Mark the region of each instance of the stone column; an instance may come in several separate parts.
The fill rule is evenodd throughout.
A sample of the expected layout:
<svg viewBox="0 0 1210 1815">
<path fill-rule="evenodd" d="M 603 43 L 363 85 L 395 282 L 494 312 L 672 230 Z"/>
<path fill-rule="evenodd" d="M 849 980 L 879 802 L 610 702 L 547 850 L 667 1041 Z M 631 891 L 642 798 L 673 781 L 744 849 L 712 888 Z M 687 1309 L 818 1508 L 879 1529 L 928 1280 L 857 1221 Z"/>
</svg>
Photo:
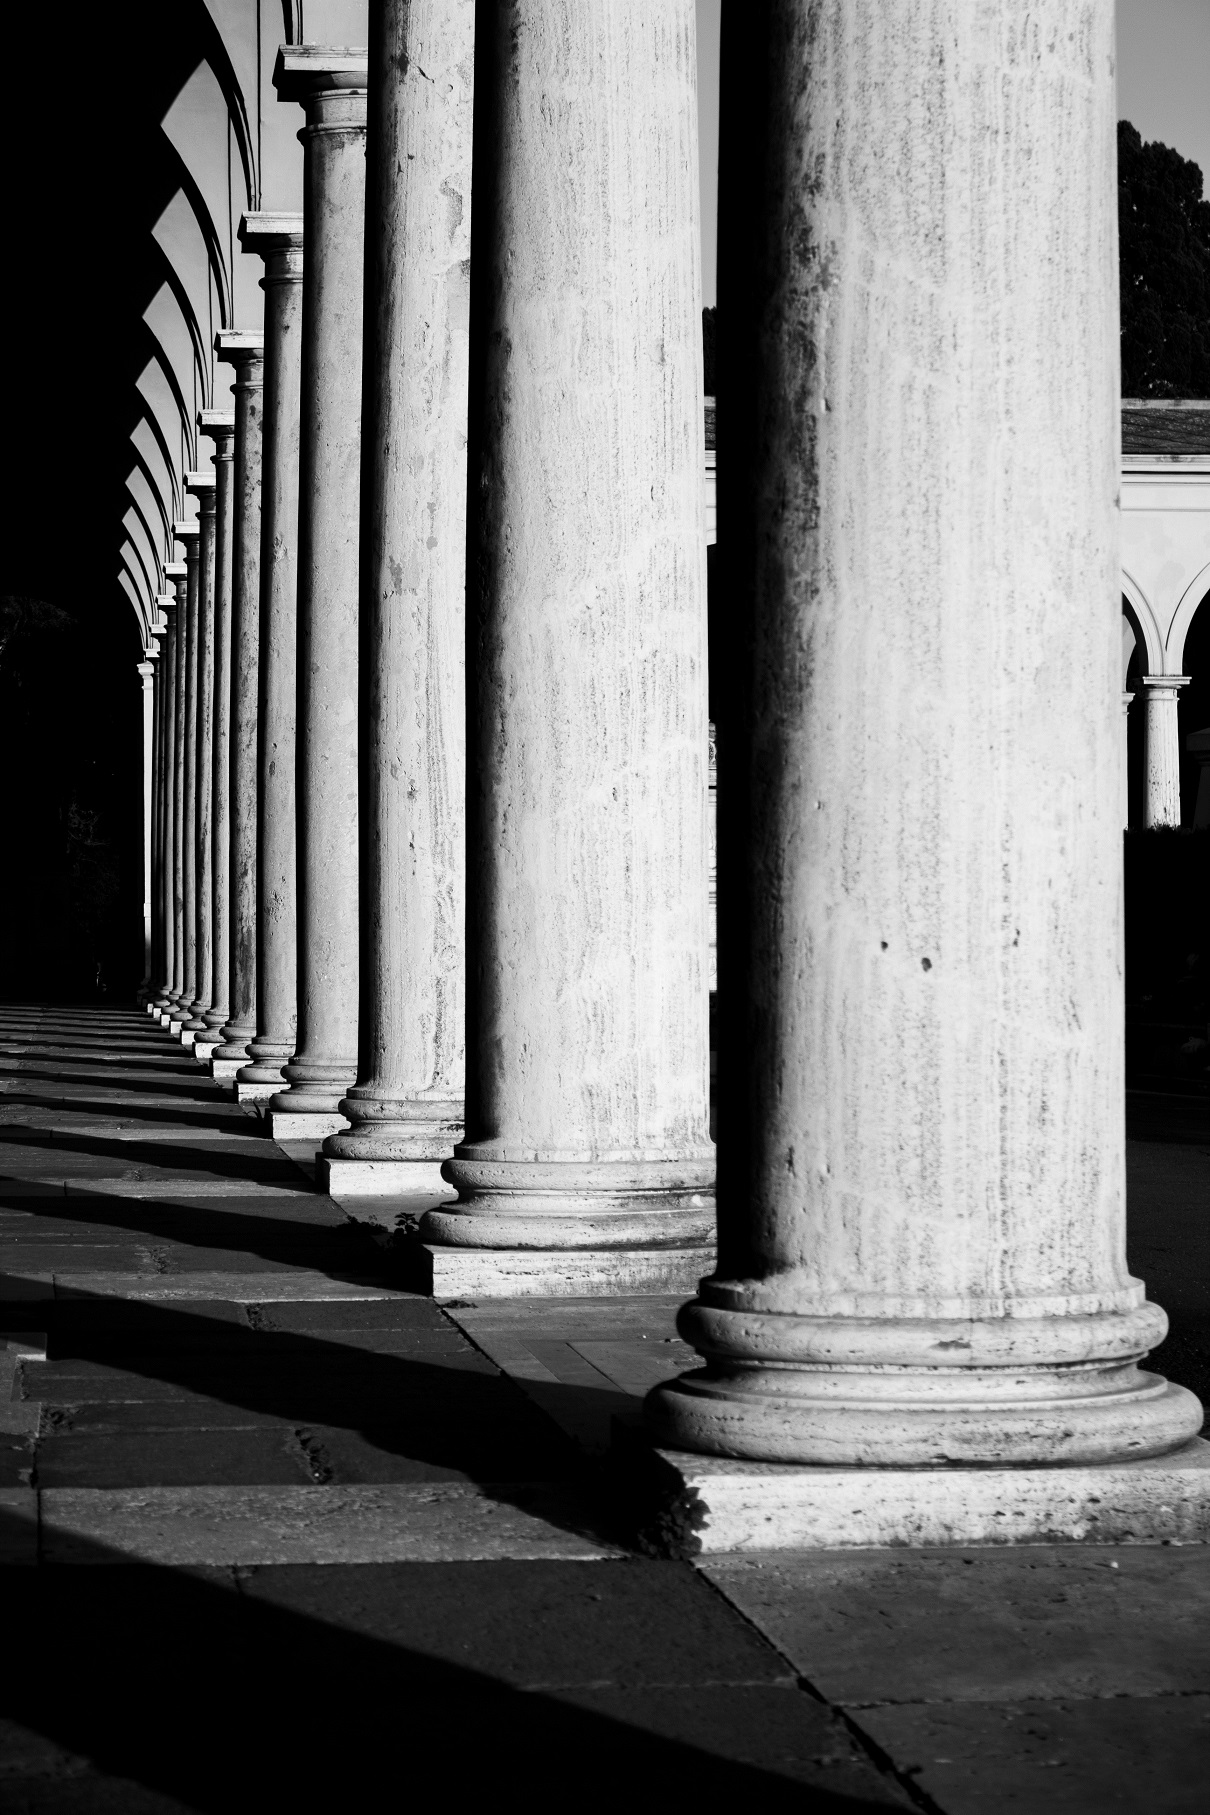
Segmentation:
<svg viewBox="0 0 1210 1815">
<path fill-rule="evenodd" d="M 182 775 L 178 736 L 183 708 L 183 673 L 185 616 L 184 591 L 187 584 L 187 564 L 175 563 L 164 566 L 165 581 L 173 588 L 173 605 L 165 607 L 169 626 L 169 643 L 165 658 L 168 679 L 164 731 L 165 755 L 165 803 L 164 824 L 165 862 L 163 900 L 165 926 L 165 985 L 160 1013 L 160 1026 L 169 1027 L 177 1006 L 183 976 L 182 925 L 182 894 L 180 864 L 180 839 Z"/>
<path fill-rule="evenodd" d="M 1185 741 L 1187 751 L 1195 758 L 1199 766 L 1198 783 L 1193 821 L 1193 826 L 1198 829 L 1210 826 L 1210 726 L 1199 731 L 1188 734 Z"/>
<path fill-rule="evenodd" d="M 269 1101 L 273 1137 L 324 1136 L 347 1125 L 338 1107 L 356 1072 L 358 905 L 357 848 L 357 614 L 366 93 L 366 53 L 305 45 L 281 49 L 274 78 L 280 98 L 304 105 L 304 215 L 308 255 L 303 288 L 302 395 L 299 492 L 297 729 L 298 1029 L 295 1054 L 282 1073 L 289 1087 Z"/>
<path fill-rule="evenodd" d="M 213 855 L 212 784 L 215 670 L 214 663 L 215 484 L 213 473 L 199 471 L 185 474 L 185 490 L 199 501 L 196 599 L 196 681 L 189 732 L 194 744 L 192 833 L 195 851 L 193 878 L 195 943 L 194 995 L 190 1003 L 190 1015 L 182 1027 L 182 1043 L 190 1045 L 208 1030 L 203 1014 L 210 1004 L 213 976 L 212 947 L 212 873 Z"/>
<path fill-rule="evenodd" d="M 169 1032 L 179 1038 L 190 1015 L 197 988 L 196 871 L 197 783 L 196 776 L 198 575 L 200 532 L 197 520 L 175 524 L 174 536 L 185 544 L 187 573 L 183 585 L 178 581 L 179 621 L 183 624 L 181 669 L 178 674 L 177 760 L 179 773 L 176 826 L 180 904 L 178 925 L 181 955 L 179 992 Z"/>
<path fill-rule="evenodd" d="M 153 671 L 147 682 L 150 693 L 150 751 L 148 780 L 150 784 L 148 858 L 146 868 L 145 915 L 147 923 L 147 961 L 146 974 L 138 996 L 149 1016 L 161 975 L 161 946 L 157 891 L 159 868 L 159 840 L 160 766 L 159 735 L 161 700 L 160 674 L 162 670 L 160 637 L 162 630 L 157 597 L 151 629 L 152 644 L 147 653 Z"/>
<path fill-rule="evenodd" d="M 369 77 L 366 336 L 361 494 L 362 548 L 360 599 L 360 994 L 357 1083 L 340 1106 L 352 1127 L 326 1140 L 319 1173 L 334 1193 L 427 1191 L 449 1196 L 439 1168 L 462 1133 L 464 1061 L 465 765 L 465 537 L 468 296 L 475 0 L 386 0 L 372 11 Z"/>
<path fill-rule="evenodd" d="M 300 410 L 303 223 L 298 215 L 252 214 L 241 220 L 240 237 L 244 252 L 260 254 L 264 262 L 265 326 L 259 589 L 259 647 L 257 681 L 256 1033 L 247 1046 L 252 1061 L 235 1074 L 238 1099 L 272 1095 L 283 1086 L 282 1065 L 294 1050 L 296 1023 L 295 721 L 296 711 L 298 476 Z"/>
<path fill-rule="evenodd" d="M 263 336 L 248 331 L 224 330 L 215 337 L 217 359 L 234 367 L 235 438 L 234 443 L 229 795 L 230 831 L 229 1017 L 210 1061 L 215 1079 L 231 1079 L 249 1060 L 248 1043 L 256 1033 L 256 863 L 257 707 L 262 450 Z"/>
<path fill-rule="evenodd" d="M 194 1056 L 207 1065 L 228 1017 L 230 954 L 230 832 L 229 791 L 233 535 L 233 453 L 235 414 L 207 409 L 198 415 L 199 433 L 214 442 L 213 594 L 212 605 L 213 690 L 211 698 L 210 853 L 210 980 L 207 1007 L 202 1011 L 203 1029 L 196 1031 Z"/>
<path fill-rule="evenodd" d="M 1145 693 L 1145 823 L 1146 827 L 1179 826 L 1181 821 L 1180 784 L 1180 753 L 1178 707 L 1179 689 L 1188 684 L 1189 676 L 1150 675 L 1141 677 Z"/>
<path fill-rule="evenodd" d="M 478 46 L 470 411 L 468 986 L 466 1137 L 444 1169 L 461 1202 L 425 1217 L 424 1236 L 459 1248 L 540 1250 L 549 1256 L 549 1290 L 577 1290 L 573 1250 L 595 1255 L 585 1266 L 620 1289 L 676 1287 L 700 1275 L 713 1225 L 714 1155 L 708 1132 L 706 541 L 701 473 L 702 386 L 693 3 L 626 0 L 570 11 L 564 0 L 518 0 Z"/>
<path fill-rule="evenodd" d="M 152 950 L 152 849 L 154 684 L 155 660 L 147 659 L 137 665 L 142 684 L 143 752 L 143 856 L 144 890 L 143 896 L 144 960 L 143 987 L 151 982 Z M 148 655 L 155 655 L 154 643 Z"/>
<path fill-rule="evenodd" d="M 1120 750 L 1121 772 L 1121 806 L 1123 830 L 1129 830 L 1129 745 L 1128 722 L 1129 710 L 1134 697 L 1133 693 L 1124 690 L 1121 695 L 1121 727 Z"/>
<path fill-rule="evenodd" d="M 706 1366 L 652 1394 L 659 1438 L 678 1448 L 784 1463 L 921 1471 L 819 1499 L 814 1543 L 859 1542 L 870 1497 L 914 1507 L 877 1542 L 953 1540 L 975 1498 L 1004 1509 L 998 1532 L 1027 1532 L 1037 1468 L 1149 1457 L 1182 1446 L 1198 1430 L 1197 1400 L 1136 1366 L 1164 1334 L 1166 1319 L 1125 1267 L 1114 14 L 1110 0 L 1053 0 L 1043 27 L 1013 0 L 854 8 L 847 0 L 776 3 L 724 31 L 719 552 L 728 567 L 719 711 L 719 1266 L 680 1317 Z M 754 1476 L 755 1518 L 796 1476 Z"/>
<path fill-rule="evenodd" d="M 158 701 L 160 712 L 160 863 L 155 881 L 160 919 L 160 986 L 152 998 L 152 1009 L 163 1023 L 172 1005 L 172 970 L 176 961 L 176 926 L 172 912 L 174 896 L 174 778 L 176 774 L 176 658 L 179 652 L 176 631 L 176 589 L 160 598 L 160 611 L 166 624 L 161 647 Z M 162 571 L 170 585 L 179 573 L 173 563 Z"/>
</svg>

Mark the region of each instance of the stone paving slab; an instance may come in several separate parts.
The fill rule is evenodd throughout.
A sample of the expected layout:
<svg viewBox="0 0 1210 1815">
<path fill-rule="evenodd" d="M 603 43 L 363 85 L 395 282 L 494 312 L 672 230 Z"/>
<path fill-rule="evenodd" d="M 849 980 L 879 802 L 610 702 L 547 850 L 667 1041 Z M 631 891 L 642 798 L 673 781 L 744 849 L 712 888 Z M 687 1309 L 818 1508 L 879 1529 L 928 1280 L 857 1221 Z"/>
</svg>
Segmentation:
<svg viewBox="0 0 1210 1815">
<path fill-rule="evenodd" d="M 559 1521 L 577 1522 L 583 1515 L 572 1497 L 554 1490 L 514 1489 L 517 1505 L 482 1488 L 460 1484 L 269 1488 L 227 1486 L 133 1490 L 54 1489 L 41 1494 L 41 1555 L 47 1563 L 93 1562 L 102 1546 L 109 1561 L 136 1560 L 160 1564 L 220 1565 L 465 1560 L 503 1557 L 588 1559 L 622 1555 L 620 1547 L 581 1535 Z"/>
<path fill-rule="evenodd" d="M 859 1726 L 946 1815 L 1204 1815 L 1210 1771 L 1210 1695 L 983 1705 L 911 1706 L 864 1711 Z"/>
<path fill-rule="evenodd" d="M 400 1290 L 391 1283 L 371 1278 L 336 1279 L 324 1273 L 299 1268 L 270 1271 L 225 1272 L 202 1270 L 190 1274 L 152 1275 L 139 1273 L 64 1271 L 53 1274 L 55 1297 L 107 1295 L 136 1302 L 223 1298 L 234 1303 L 329 1302 L 397 1298 Z"/>
</svg>

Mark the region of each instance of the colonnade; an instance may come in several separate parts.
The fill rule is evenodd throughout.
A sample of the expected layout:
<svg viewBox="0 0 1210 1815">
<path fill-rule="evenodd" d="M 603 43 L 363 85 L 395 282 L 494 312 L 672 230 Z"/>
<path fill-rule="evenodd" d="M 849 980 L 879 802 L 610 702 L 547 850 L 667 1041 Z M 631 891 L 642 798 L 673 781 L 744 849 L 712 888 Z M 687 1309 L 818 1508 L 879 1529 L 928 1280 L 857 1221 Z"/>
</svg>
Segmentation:
<svg viewBox="0 0 1210 1815">
<path fill-rule="evenodd" d="M 217 458 L 174 575 L 154 737 L 153 1011 L 268 1115 L 273 1132 L 323 1140 L 321 1174 L 338 1197 L 394 1197 L 432 1256 L 474 1252 L 481 1280 L 523 1255 L 549 1289 L 625 1290 L 703 1283 L 682 1324 L 706 1365 L 656 1394 L 651 1414 L 666 1443 L 761 1459 L 870 1465 L 1110 1461 L 1173 1451 L 1198 1429 L 1197 1400 L 1138 1368 L 1166 1322 L 1125 1268 L 1116 385 L 1117 347 L 1112 0 L 1057 0 L 1044 22 L 1014 4 L 856 9 L 839 0 L 781 0 L 724 29 L 720 229 L 719 550 L 723 578 L 718 799 L 718 1262 L 709 1076 L 706 579 L 692 0 L 522 0 L 492 13 L 471 0 L 380 0 L 367 53 L 302 46 L 279 57 L 278 93 L 304 109 L 304 215 L 248 215 L 240 244 L 264 263 L 265 338 L 219 336 L 237 371 L 235 416 L 206 422 Z"/>
</svg>

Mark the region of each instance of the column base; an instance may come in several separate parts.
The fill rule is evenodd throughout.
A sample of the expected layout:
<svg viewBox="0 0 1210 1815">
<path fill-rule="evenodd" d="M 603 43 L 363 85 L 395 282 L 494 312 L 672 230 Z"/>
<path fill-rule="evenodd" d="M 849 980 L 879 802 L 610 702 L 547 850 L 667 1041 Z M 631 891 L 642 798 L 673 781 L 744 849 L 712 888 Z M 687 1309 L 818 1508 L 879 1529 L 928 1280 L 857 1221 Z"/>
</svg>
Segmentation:
<svg viewBox="0 0 1210 1815">
<path fill-rule="evenodd" d="M 254 1037 L 254 1031 L 243 1029 L 230 1023 L 222 1029 L 222 1038 L 214 1053 L 215 1058 L 235 1062 L 239 1068 L 251 1065 L 254 1061 L 250 1051 L 250 1042 Z"/>
<path fill-rule="evenodd" d="M 222 1058 L 218 1056 L 220 1048 L 211 1050 L 208 1062 L 208 1068 L 215 1081 L 229 1082 L 235 1079 L 238 1073 L 247 1063 L 246 1057 Z"/>
<path fill-rule="evenodd" d="M 423 1239 L 463 1248 L 558 1250 L 704 1245 L 715 1237 L 714 1155 L 707 1159 L 598 1161 L 482 1159 L 470 1147 L 462 1147 L 444 1166 L 444 1176 L 460 1193 L 457 1207 L 428 1213 L 420 1229 Z"/>
<path fill-rule="evenodd" d="M 456 1198 L 456 1193 L 442 1176 L 442 1160 L 404 1159 L 350 1159 L 329 1156 L 325 1151 L 318 1160 L 316 1174 L 320 1189 L 335 1197 L 423 1197 L 439 1200 Z"/>
<path fill-rule="evenodd" d="M 714 1264 L 714 1250 L 708 1246 L 672 1246 L 663 1248 L 523 1250 L 456 1248 L 415 1241 L 403 1249 L 404 1279 L 410 1289 L 437 1297 L 476 1301 L 495 1298 L 668 1296 L 690 1293 Z"/>
<path fill-rule="evenodd" d="M 1165 1457 L 1092 1466 L 915 1470 L 793 1467 L 707 1457 L 661 1448 L 642 1452 L 639 1502 L 646 1547 L 676 1556 L 769 1550 L 1075 1543 L 1193 1544 L 1210 1542 L 1210 1443 L 1197 1439 Z"/>
<path fill-rule="evenodd" d="M 194 1055 L 200 1065 L 207 1066 L 218 1042 L 208 1034 L 199 1033 L 195 1036 L 194 1045 Z"/>
<path fill-rule="evenodd" d="M 158 1017 L 159 1023 L 162 1029 L 166 1030 L 170 1029 L 172 1021 L 172 1016 L 171 1011 L 165 1011 L 160 1013 Z"/>
<path fill-rule="evenodd" d="M 346 1119 L 337 1113 L 281 1109 L 274 1107 L 279 1095 L 275 1092 L 274 1097 L 267 1106 L 268 1129 L 270 1138 L 275 1141 L 301 1141 L 314 1140 L 317 1147 L 330 1135 L 337 1133 L 348 1127 Z"/>
<path fill-rule="evenodd" d="M 281 1085 L 280 1080 L 274 1082 L 248 1081 L 240 1076 L 237 1071 L 235 1081 L 235 1096 L 237 1103 L 259 1102 L 264 1103 L 279 1092 Z"/>
<path fill-rule="evenodd" d="M 187 1028 L 184 1023 L 175 1019 L 170 1025 L 170 1034 L 186 1047 L 192 1047 L 195 1036 L 194 1030 Z"/>
<path fill-rule="evenodd" d="M 681 1309 L 677 1329 L 705 1358 L 705 1365 L 661 1386 L 647 1399 L 647 1421 L 656 1441 L 671 1448 L 769 1463 L 865 1469 L 1102 1465 L 1170 1453 L 1195 1438 L 1203 1423 L 1202 1407 L 1194 1395 L 1137 1365 L 1166 1334 L 1165 1314 L 1139 1296 L 1136 1303 L 1097 1312 L 1026 1315 L 968 1319 L 789 1315 L 721 1306 L 717 1299 L 739 1294 L 724 1282 L 706 1280 L 699 1299 Z"/>
</svg>

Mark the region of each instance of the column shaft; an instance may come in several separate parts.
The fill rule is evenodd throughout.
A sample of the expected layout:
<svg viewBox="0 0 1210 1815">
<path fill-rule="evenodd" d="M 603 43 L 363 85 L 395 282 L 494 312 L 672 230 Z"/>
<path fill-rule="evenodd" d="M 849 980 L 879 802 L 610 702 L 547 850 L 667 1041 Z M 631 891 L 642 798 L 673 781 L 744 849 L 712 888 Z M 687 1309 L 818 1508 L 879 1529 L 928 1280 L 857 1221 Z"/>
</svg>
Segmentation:
<svg viewBox="0 0 1210 1815">
<path fill-rule="evenodd" d="M 362 554 L 360 593 L 360 998 L 357 1083 L 341 1106 L 352 1130 L 329 1137 L 324 1150 L 332 1159 L 391 1163 L 396 1184 L 441 1183 L 435 1163 L 448 1157 L 462 1131 L 464 1063 L 465 765 L 465 539 L 468 298 L 475 0 L 387 0 L 375 10 L 370 58 L 366 338 L 361 480 Z M 340 1170 L 341 1189 L 355 1189 L 367 1169 L 358 1165 Z"/>
<path fill-rule="evenodd" d="M 162 603 L 168 625 L 161 660 L 162 693 L 160 735 L 162 774 L 161 805 L 161 859 L 159 887 L 162 946 L 162 981 L 155 1003 L 162 1016 L 171 1006 L 176 951 L 174 905 L 175 851 L 174 835 L 175 807 L 175 728 L 178 643 L 177 624 L 177 604 L 175 592 Z"/>
<path fill-rule="evenodd" d="M 143 744 L 143 860 L 144 986 L 150 985 L 152 974 L 152 865 L 154 778 L 154 681 L 156 665 L 154 661 L 146 661 L 137 665 L 142 684 Z"/>
<path fill-rule="evenodd" d="M 182 980 L 179 1004 L 181 1028 L 191 1017 L 197 989 L 197 735 L 199 531 L 195 525 L 187 549 L 188 572 L 185 615 L 184 686 L 180 730 L 183 782 L 181 805 Z"/>
<path fill-rule="evenodd" d="M 1181 822 L 1180 780 L 1179 689 L 1188 683 L 1188 676 L 1142 676 L 1145 699 L 1145 823 L 1146 827 L 1179 826 Z"/>
<path fill-rule="evenodd" d="M 298 470 L 301 388 L 302 220 L 299 216 L 251 215 L 241 223 L 241 244 L 264 257 L 265 326 L 257 693 L 256 1034 L 247 1046 L 252 1062 L 237 1074 L 237 1084 L 261 1091 L 281 1088 L 283 1063 L 294 1050 L 296 1023 L 295 719 L 296 715 Z"/>
<path fill-rule="evenodd" d="M 1113 8 L 1108 0 L 1052 0 L 1044 24 L 1012 0 L 857 8 L 844 0 L 778 1 L 723 28 L 719 551 L 728 575 L 719 710 L 719 1263 L 680 1323 L 707 1366 L 652 1396 L 656 1428 L 665 1443 L 775 1461 L 888 1466 L 1080 1462 L 1163 1453 L 1195 1434 L 1201 1413 L 1193 1396 L 1137 1369 L 1166 1326 L 1125 1266 L 1117 398 L 1118 359 Z"/>
<path fill-rule="evenodd" d="M 195 974 L 190 1016 L 183 1029 L 195 1037 L 206 1032 L 205 1010 L 209 1007 L 213 981 L 213 820 L 213 749 L 215 677 L 214 611 L 215 607 L 215 481 L 211 474 L 198 473 L 187 475 L 186 486 L 199 500 L 196 627 L 196 688 L 193 705 L 192 732 L 195 741 L 193 834 L 195 845 Z"/>
<path fill-rule="evenodd" d="M 231 720 L 234 505 L 233 472 L 234 415 L 208 410 L 199 416 L 199 429 L 214 442 L 214 542 L 213 631 L 214 669 L 212 723 L 211 802 L 211 980 L 209 1004 L 202 1016 L 206 1028 L 198 1034 L 197 1045 L 217 1047 L 229 1014 L 230 952 L 230 728 Z"/>
<path fill-rule="evenodd" d="M 188 625 L 188 560 L 179 564 L 175 582 L 178 604 L 177 608 L 174 665 L 173 719 L 171 733 L 173 744 L 172 776 L 173 780 L 172 904 L 174 953 L 172 998 L 173 1018 L 178 1021 L 184 1018 L 179 1012 L 184 998 L 185 977 L 184 898 L 184 728 L 186 704 Z"/>
<path fill-rule="evenodd" d="M 357 1051 L 357 629 L 362 317 L 364 241 L 366 80 L 364 55 L 308 47 L 280 53 L 277 79 L 279 94 L 304 100 L 307 122 L 304 132 L 304 213 L 308 260 L 303 285 L 302 412 L 299 489 L 297 795 L 298 955 L 298 1031 L 296 1051 L 283 1073 L 290 1087 L 270 1101 L 271 1112 L 338 1118 L 340 1101 L 355 1078 Z"/>
<path fill-rule="evenodd" d="M 259 598 L 262 443 L 263 344 L 262 336 L 232 330 L 217 336 L 218 356 L 235 367 L 234 396 L 233 526 L 229 776 L 230 830 L 229 1016 L 213 1058 L 229 1062 L 249 1060 L 248 1044 L 256 1032 L 256 875 L 257 683 L 259 660 Z"/>
<path fill-rule="evenodd" d="M 694 9 L 689 0 L 652 8 L 639 0 L 571 7 L 563 0 L 522 0 L 497 14 L 477 51 L 470 391 L 468 969 L 466 1138 L 444 1170 L 461 1194 L 457 1210 L 431 1212 L 422 1227 L 434 1240 L 477 1247 L 594 1248 L 710 1237 L 714 1153 L 708 1133 L 706 546 L 702 478 L 702 355 L 698 253 Z"/>
</svg>

